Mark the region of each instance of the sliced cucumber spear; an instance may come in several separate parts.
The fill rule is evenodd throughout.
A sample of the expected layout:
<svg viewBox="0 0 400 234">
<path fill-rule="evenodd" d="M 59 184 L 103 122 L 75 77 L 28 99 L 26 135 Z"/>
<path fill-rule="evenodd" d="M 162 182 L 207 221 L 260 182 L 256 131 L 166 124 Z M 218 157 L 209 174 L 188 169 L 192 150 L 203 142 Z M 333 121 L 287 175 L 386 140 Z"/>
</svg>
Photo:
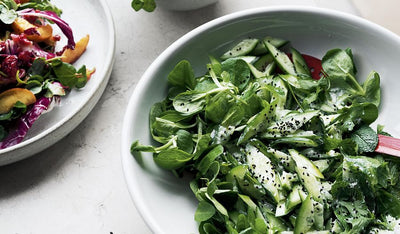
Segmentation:
<svg viewBox="0 0 400 234">
<path fill-rule="evenodd" d="M 221 57 L 222 60 L 226 60 L 226 59 L 235 57 L 242 56 L 249 54 L 257 45 L 257 43 L 260 41 L 257 39 L 244 39 L 244 40 L 240 42 L 235 46 L 231 49 L 223 54 Z"/>
<path fill-rule="evenodd" d="M 268 52 L 263 43 L 265 41 L 271 44 L 275 47 L 278 48 L 283 46 L 288 43 L 288 42 L 289 41 L 278 38 L 274 38 L 270 36 L 266 36 L 262 41 L 260 41 L 251 53 L 251 54 L 258 55 L 267 54 Z"/>
<path fill-rule="evenodd" d="M 302 75 L 306 76 L 311 77 L 311 73 L 306 62 L 303 57 L 296 49 L 292 48 L 291 49 L 292 58 L 295 68 L 296 72 L 298 75 Z"/>
<path fill-rule="evenodd" d="M 300 208 L 299 213 L 296 219 L 294 231 L 294 234 L 302 234 L 306 233 L 310 230 L 314 223 L 314 212 L 313 199 L 311 198 L 311 194 L 309 194 L 303 202 Z"/>
<path fill-rule="evenodd" d="M 280 69 L 284 72 L 288 74 L 295 75 L 297 75 L 294 65 L 288 56 L 283 52 L 279 50 L 274 46 L 270 43 L 266 41 L 264 41 L 264 45 L 273 56 L 274 60 L 277 64 Z"/>
<path fill-rule="evenodd" d="M 282 189 L 281 184 L 279 176 L 275 169 L 273 164 L 271 160 L 255 147 L 251 144 L 247 144 L 245 148 L 245 152 L 247 159 L 247 163 L 251 172 L 254 176 L 270 194 L 274 201 L 278 203 L 280 200 L 284 199 L 283 195 L 280 190 Z"/>
<path fill-rule="evenodd" d="M 289 153 L 292 157 L 296 164 L 296 171 L 308 193 L 312 196 L 314 200 L 318 201 L 322 201 L 322 197 L 321 193 L 322 189 L 322 185 L 319 179 L 324 177 L 320 171 L 318 169 L 310 160 L 293 149 L 289 149 Z"/>
</svg>

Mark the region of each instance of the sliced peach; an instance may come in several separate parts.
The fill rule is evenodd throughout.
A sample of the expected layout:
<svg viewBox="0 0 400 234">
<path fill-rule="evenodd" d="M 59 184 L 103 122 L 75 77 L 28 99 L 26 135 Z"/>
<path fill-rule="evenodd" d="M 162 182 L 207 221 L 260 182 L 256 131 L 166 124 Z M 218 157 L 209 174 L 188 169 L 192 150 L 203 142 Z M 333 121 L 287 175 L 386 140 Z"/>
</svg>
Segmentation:
<svg viewBox="0 0 400 234">
<path fill-rule="evenodd" d="M 76 48 L 72 49 L 67 48 L 63 53 L 61 56 L 61 60 L 64 62 L 72 64 L 73 63 L 77 60 L 79 59 L 79 58 L 85 51 L 89 41 L 89 35 L 86 35 L 86 36 L 82 38 L 77 42 L 76 41 L 75 47 Z"/>
<path fill-rule="evenodd" d="M 15 32 L 19 34 L 23 33 L 26 30 L 33 28 L 35 28 L 39 34 L 26 35 L 29 40 L 37 42 L 42 42 L 47 40 L 51 37 L 52 37 L 53 30 L 51 26 L 49 24 L 41 26 L 37 26 L 32 24 L 23 18 L 17 17 L 15 21 L 13 22 L 12 27 Z"/>
<path fill-rule="evenodd" d="M 91 76 L 95 73 L 96 69 L 97 68 L 92 68 L 94 69 L 86 69 L 86 72 L 87 80 L 90 80 Z"/>
<path fill-rule="evenodd" d="M 13 107 L 18 100 L 28 106 L 36 102 L 36 98 L 34 94 L 30 91 L 26 89 L 22 88 L 13 88 L 0 93 L 0 114 L 8 113 Z"/>
</svg>

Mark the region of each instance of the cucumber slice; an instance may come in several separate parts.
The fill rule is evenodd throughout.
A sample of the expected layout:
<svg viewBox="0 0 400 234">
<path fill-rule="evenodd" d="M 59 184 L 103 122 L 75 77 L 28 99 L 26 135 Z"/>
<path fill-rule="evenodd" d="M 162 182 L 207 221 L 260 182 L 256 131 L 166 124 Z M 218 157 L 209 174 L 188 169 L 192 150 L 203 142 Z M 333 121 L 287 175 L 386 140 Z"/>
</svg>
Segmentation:
<svg viewBox="0 0 400 234">
<path fill-rule="evenodd" d="M 318 110 L 311 110 L 313 111 L 299 112 L 295 113 L 291 113 L 287 115 L 281 119 L 273 123 L 266 129 L 269 133 L 273 133 L 278 134 L 281 136 L 284 136 L 294 132 L 300 128 L 307 122 L 312 118 L 316 116 L 320 113 Z"/>
<path fill-rule="evenodd" d="M 293 149 L 288 149 L 289 152 L 296 164 L 296 169 L 306 172 L 318 178 L 324 179 L 323 178 L 325 177 L 323 175 L 313 163 L 313 162 Z"/>
<path fill-rule="evenodd" d="M 302 234 L 306 233 L 310 230 L 314 223 L 314 214 L 313 198 L 312 200 L 310 193 L 303 202 L 301 206 L 295 223 L 294 234 Z"/>
<path fill-rule="evenodd" d="M 231 49 L 223 54 L 221 57 L 222 60 L 226 60 L 226 59 L 235 57 L 242 56 L 249 54 L 257 45 L 257 43 L 260 41 L 257 39 L 244 39 L 244 40 L 240 42 L 235 46 Z"/>
<path fill-rule="evenodd" d="M 277 217 L 273 214 L 267 213 L 265 213 L 266 220 L 268 220 L 268 225 L 271 232 L 266 232 L 269 233 L 282 233 L 281 231 L 287 230 L 287 225 L 281 218 Z"/>
<path fill-rule="evenodd" d="M 297 174 L 292 173 L 283 171 L 280 177 L 281 183 L 283 188 L 289 190 L 289 192 L 292 188 L 292 183 L 298 181 L 298 177 Z"/>
<path fill-rule="evenodd" d="M 273 62 L 269 63 L 265 69 L 264 72 L 264 74 L 269 75 L 273 74 L 273 72 L 276 68 L 276 64 L 273 60 Z"/>
<path fill-rule="evenodd" d="M 321 183 L 318 178 L 324 178 L 322 174 L 314 164 L 307 158 L 300 154 L 295 150 L 293 149 L 289 149 L 289 152 L 296 164 L 296 171 L 299 177 L 300 177 L 303 184 L 312 197 L 317 201 L 321 201 L 322 197 L 321 193 L 322 187 Z"/>
<path fill-rule="evenodd" d="M 298 186 L 294 188 L 289 195 L 287 200 L 285 201 L 283 200 L 278 203 L 275 214 L 276 217 L 284 216 L 285 215 L 292 211 L 296 206 L 302 202 L 302 201 L 299 194 L 299 188 Z"/>
<path fill-rule="evenodd" d="M 314 208 L 314 225 L 315 229 L 320 230 L 324 229 L 324 214 L 323 216 L 324 209 L 323 204 L 318 202 L 314 202 L 313 204 Z"/>
<path fill-rule="evenodd" d="M 274 60 L 271 54 L 267 54 L 262 56 L 258 59 L 258 60 L 254 62 L 253 66 L 259 70 L 259 71 L 264 72 L 269 64 L 273 62 L 274 62 Z"/>
<path fill-rule="evenodd" d="M 259 140 L 255 139 L 252 139 L 250 143 L 263 153 L 265 155 L 271 159 L 275 164 L 280 164 L 287 170 L 294 172 L 295 170 L 295 164 L 292 158 L 287 154 L 283 152 L 267 146 Z M 294 176 L 288 176 L 284 179 L 294 180 L 298 180 L 297 175 L 298 174 L 294 174 Z M 286 176 L 282 174 L 281 178 Z M 283 183 L 282 186 L 284 186 Z M 290 173 L 285 173 L 288 174 Z"/>
<path fill-rule="evenodd" d="M 235 58 L 237 59 L 241 59 L 248 63 L 252 64 L 253 62 L 257 61 L 257 57 L 255 56 L 239 56 Z"/>
<path fill-rule="evenodd" d="M 226 179 L 227 181 L 232 183 L 233 184 L 237 184 L 240 189 L 246 194 L 251 194 L 253 198 L 258 199 L 260 199 L 265 196 L 265 192 L 261 189 L 259 187 L 261 186 L 259 182 L 250 176 L 247 166 L 243 165 L 239 165 L 231 169 L 227 175 L 226 174 Z"/>
<path fill-rule="evenodd" d="M 248 63 L 248 65 L 250 69 L 250 70 L 254 77 L 258 79 L 259 78 L 266 77 L 267 75 L 260 71 L 256 68 L 250 63 Z"/>
<path fill-rule="evenodd" d="M 301 203 L 303 200 L 300 194 L 302 191 L 302 186 L 298 185 L 296 185 L 295 187 L 294 185 L 292 192 L 289 194 L 287 202 L 287 208 L 290 210 L 294 209 L 297 205 Z"/>
<path fill-rule="evenodd" d="M 274 46 L 266 41 L 264 41 L 265 46 L 266 46 L 269 51 L 273 56 L 274 60 L 282 71 L 288 74 L 295 75 L 297 75 L 294 65 L 290 59 L 284 52 L 280 51 Z"/>
<path fill-rule="evenodd" d="M 295 67 L 296 73 L 301 76 L 303 75 L 304 76 L 311 77 L 311 73 L 306 62 L 303 57 L 296 49 L 292 48 L 291 49 L 293 63 Z"/>
<path fill-rule="evenodd" d="M 322 173 L 327 170 L 330 166 L 330 160 L 328 159 L 320 159 L 322 160 L 317 160 L 313 161 L 314 165 L 318 168 L 321 173 Z"/>
<path fill-rule="evenodd" d="M 264 43 L 263 42 L 265 41 L 269 43 L 270 43 L 277 48 L 281 47 L 288 43 L 289 41 L 278 38 L 274 38 L 270 36 L 266 36 L 262 41 L 260 41 L 251 53 L 252 54 L 256 55 L 260 55 L 268 53 L 268 51 L 265 47 Z"/>
<path fill-rule="evenodd" d="M 273 199 L 278 203 L 280 201 L 284 199 L 284 197 L 280 190 L 282 188 L 281 184 L 280 179 L 277 172 L 275 171 L 274 166 L 271 160 L 255 147 L 248 143 L 245 148 L 245 153 L 247 156 L 247 162 L 250 171 L 254 176 L 270 194 Z"/>
</svg>

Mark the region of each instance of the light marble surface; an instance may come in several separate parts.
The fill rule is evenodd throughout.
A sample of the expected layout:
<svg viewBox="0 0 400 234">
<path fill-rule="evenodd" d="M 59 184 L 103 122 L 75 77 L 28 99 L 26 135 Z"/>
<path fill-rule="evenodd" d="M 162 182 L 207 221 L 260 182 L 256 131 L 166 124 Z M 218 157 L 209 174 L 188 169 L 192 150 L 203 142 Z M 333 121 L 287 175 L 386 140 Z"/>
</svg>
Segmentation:
<svg viewBox="0 0 400 234">
<path fill-rule="evenodd" d="M 355 5 L 345 0 L 332 1 L 324 0 L 253 0 L 249 1 L 237 0 L 220 0 L 217 4 L 198 10 L 186 12 L 172 12 L 158 8 L 154 13 L 136 12 L 130 9 L 130 0 L 107 0 L 114 17 L 117 34 L 116 62 L 106 91 L 92 112 L 72 133 L 48 149 L 28 159 L 11 165 L 0 167 L 0 233 L 36 234 L 51 233 L 104 233 L 108 234 L 151 233 L 130 199 L 123 176 L 119 152 L 122 121 L 126 105 L 138 81 L 145 70 L 158 55 L 174 41 L 192 29 L 208 21 L 223 15 L 243 9 L 280 4 L 294 4 L 326 7 L 356 14 L 364 14 L 390 29 L 399 31 L 400 25 L 375 16 L 367 5 L 361 5 L 361 1 L 356 0 Z M 354 6 L 358 7 L 359 11 Z"/>
</svg>

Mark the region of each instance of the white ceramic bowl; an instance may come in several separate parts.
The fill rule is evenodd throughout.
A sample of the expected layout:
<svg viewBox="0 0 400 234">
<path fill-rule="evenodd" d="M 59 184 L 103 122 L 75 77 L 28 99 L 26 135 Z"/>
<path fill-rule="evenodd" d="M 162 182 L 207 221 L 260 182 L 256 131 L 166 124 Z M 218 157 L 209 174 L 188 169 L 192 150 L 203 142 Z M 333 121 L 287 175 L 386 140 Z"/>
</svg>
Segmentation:
<svg viewBox="0 0 400 234">
<path fill-rule="evenodd" d="M 219 0 L 156 0 L 156 2 L 157 6 L 165 9 L 172 10 L 182 11 L 193 10 L 201 8 L 212 4 L 217 2 Z"/>
<path fill-rule="evenodd" d="M 400 78 L 398 77 L 400 56 L 400 38 L 393 33 L 379 26 L 358 17 L 334 11 L 316 8 L 292 7 L 275 7 L 248 10 L 228 15 L 209 22 L 195 29 L 178 40 L 162 53 L 147 70 L 138 84 L 128 105 L 123 126 L 122 143 L 122 160 L 126 181 L 134 203 L 151 229 L 156 233 L 197 233 L 197 225 L 193 218 L 197 203 L 185 179 L 175 178 L 170 172 L 159 169 L 153 162 L 151 154 L 144 154 L 140 157 L 134 158 L 130 153 L 130 144 L 137 139 L 143 144 L 153 144 L 148 127 L 148 113 L 152 104 L 163 99 L 166 95 L 167 85 L 167 75 L 178 61 L 185 58 L 191 62 L 197 75 L 205 74 L 206 69 L 205 65 L 208 61 L 208 55 L 218 56 L 241 39 L 248 37 L 261 37 L 269 35 L 290 40 L 293 47 L 304 53 L 321 58 L 328 49 L 352 47 L 359 76 L 364 80 L 371 69 L 380 72 L 383 95 L 381 112 L 377 122 L 385 125 L 387 130 L 399 137 L 400 123 L 397 118 L 400 108 Z"/>
<path fill-rule="evenodd" d="M 115 31 L 111 14 L 109 9 L 104 0 L 96 1 L 92 1 L 70 0 L 66 1 L 60 0 L 54 0 L 53 3 L 64 11 L 62 17 L 70 25 L 74 33 L 75 41 L 87 34 L 91 35 L 88 47 L 86 51 L 82 56 L 74 65 L 78 68 L 84 64 L 89 68 L 96 67 L 96 72 L 84 88 L 80 90 L 74 90 L 67 96 L 62 98 L 61 105 L 56 107 L 50 112 L 41 116 L 33 125 L 22 143 L 0 150 L 0 165 L 8 164 L 26 158 L 35 154 L 55 143 L 61 139 L 74 129 L 89 113 L 93 108 L 101 96 L 105 88 L 110 76 L 114 60 L 115 50 Z M 54 26 L 54 29 L 59 32 L 58 28 Z M 63 44 L 62 40 L 59 44 Z"/>
</svg>

